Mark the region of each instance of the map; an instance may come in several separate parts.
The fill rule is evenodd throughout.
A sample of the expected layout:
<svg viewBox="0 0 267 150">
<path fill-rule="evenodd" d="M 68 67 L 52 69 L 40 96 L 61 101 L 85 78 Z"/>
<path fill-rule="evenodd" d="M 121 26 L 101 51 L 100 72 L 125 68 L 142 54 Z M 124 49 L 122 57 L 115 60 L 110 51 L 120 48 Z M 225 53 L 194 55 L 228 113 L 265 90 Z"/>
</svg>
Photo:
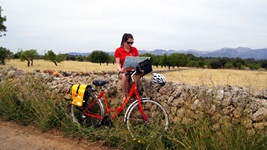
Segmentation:
<svg viewBox="0 0 267 150">
<path fill-rule="evenodd" d="M 125 61 L 123 67 L 124 68 L 134 68 L 141 62 L 147 59 L 150 59 L 150 57 L 145 57 L 131 56 L 126 56 Z"/>
</svg>

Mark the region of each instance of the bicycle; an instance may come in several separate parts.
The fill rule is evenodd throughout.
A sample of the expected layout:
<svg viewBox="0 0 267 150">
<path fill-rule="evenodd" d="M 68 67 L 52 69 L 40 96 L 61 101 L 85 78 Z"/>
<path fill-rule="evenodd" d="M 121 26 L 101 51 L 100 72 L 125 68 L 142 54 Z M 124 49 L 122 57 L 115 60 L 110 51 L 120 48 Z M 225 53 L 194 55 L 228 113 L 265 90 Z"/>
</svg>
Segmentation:
<svg viewBox="0 0 267 150">
<path fill-rule="evenodd" d="M 124 116 L 124 120 L 130 133 L 132 137 L 142 136 L 144 134 L 146 135 L 148 130 L 155 130 L 156 127 L 166 130 L 168 129 L 169 122 L 167 113 L 161 104 L 148 98 L 141 98 L 138 93 L 137 86 L 134 80 L 134 77 L 137 73 L 136 69 L 133 70 L 129 71 L 128 70 L 126 74 L 130 76 L 132 82 L 130 90 L 127 96 L 123 101 L 123 102 L 119 107 L 115 108 L 110 108 L 107 99 L 105 90 L 104 85 L 108 84 L 108 81 L 104 80 L 94 80 L 92 83 L 97 87 L 101 88 L 100 92 L 91 86 L 87 88 L 89 98 L 85 101 L 83 106 L 79 107 L 74 105 L 71 106 L 71 116 L 74 122 L 78 123 L 82 125 L 98 127 L 102 125 L 108 126 L 112 126 L 113 124 L 111 120 L 121 114 L 124 109 L 129 102 L 133 95 L 137 98 L 128 106 Z M 91 97 L 92 101 L 89 101 Z M 105 103 L 103 104 L 101 100 Z"/>
</svg>

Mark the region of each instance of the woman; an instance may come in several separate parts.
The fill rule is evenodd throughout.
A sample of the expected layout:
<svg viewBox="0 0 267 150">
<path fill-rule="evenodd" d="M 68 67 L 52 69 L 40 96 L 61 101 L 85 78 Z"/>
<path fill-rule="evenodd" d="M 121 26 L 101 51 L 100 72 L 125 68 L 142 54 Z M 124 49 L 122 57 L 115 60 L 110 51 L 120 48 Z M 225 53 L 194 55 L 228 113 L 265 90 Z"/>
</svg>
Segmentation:
<svg viewBox="0 0 267 150">
<path fill-rule="evenodd" d="M 126 98 L 127 94 L 128 81 L 129 77 L 128 75 L 125 75 L 126 71 L 123 67 L 123 66 L 126 56 L 139 56 L 138 50 L 134 47 L 131 45 L 134 43 L 134 39 L 131 33 L 125 33 L 122 38 L 120 47 L 116 49 L 114 56 L 115 57 L 116 67 L 119 72 L 119 77 L 121 80 L 122 84 L 122 88 L 123 100 Z M 135 82 L 138 83 L 140 77 L 137 74 L 135 77 Z"/>
</svg>

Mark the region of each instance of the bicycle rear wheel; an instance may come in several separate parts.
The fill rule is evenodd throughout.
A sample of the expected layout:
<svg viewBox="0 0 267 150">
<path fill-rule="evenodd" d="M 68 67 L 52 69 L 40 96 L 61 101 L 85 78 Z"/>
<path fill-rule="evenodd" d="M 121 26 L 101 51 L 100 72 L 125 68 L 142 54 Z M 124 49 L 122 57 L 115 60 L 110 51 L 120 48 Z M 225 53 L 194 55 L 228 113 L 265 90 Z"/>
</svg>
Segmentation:
<svg viewBox="0 0 267 150">
<path fill-rule="evenodd" d="M 148 117 L 149 119 L 147 122 L 144 118 L 139 110 L 139 106 L 137 102 L 131 107 L 127 115 L 126 120 L 128 130 L 129 130 L 132 137 L 135 138 L 147 136 L 154 136 L 159 132 L 157 131 L 167 130 L 169 122 L 168 120 L 168 116 L 165 110 L 162 106 L 162 105 L 155 101 L 151 100 L 142 100 L 142 105 L 145 113 Z"/>
<path fill-rule="evenodd" d="M 85 107 L 80 107 L 73 105 L 71 107 L 71 115 L 73 122 L 75 122 L 83 126 L 90 127 L 90 126 L 99 125 L 101 122 L 101 120 L 96 118 L 86 116 L 83 112 L 85 108 L 89 105 L 91 101 L 89 100 L 88 99 L 87 104 Z M 98 99 L 92 106 L 89 110 L 89 112 L 87 113 L 94 114 L 104 116 L 104 108 L 102 103 L 100 99 Z"/>
</svg>

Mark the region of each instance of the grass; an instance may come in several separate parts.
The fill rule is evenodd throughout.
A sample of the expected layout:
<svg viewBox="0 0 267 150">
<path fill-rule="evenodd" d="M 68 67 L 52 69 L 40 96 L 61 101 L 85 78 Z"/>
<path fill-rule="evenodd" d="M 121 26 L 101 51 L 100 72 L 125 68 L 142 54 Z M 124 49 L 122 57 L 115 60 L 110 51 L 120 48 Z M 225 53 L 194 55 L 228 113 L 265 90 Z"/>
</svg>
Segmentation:
<svg viewBox="0 0 267 150">
<path fill-rule="evenodd" d="M 69 61 L 64 61 L 60 63 L 59 62 L 57 67 L 54 63 L 53 63 L 49 61 L 39 60 L 34 60 L 34 62 L 33 66 L 27 67 L 27 63 L 26 61 L 22 62 L 22 61 L 15 59 L 17 60 L 9 60 L 6 64 L 6 65 L 0 67 L 8 68 L 13 67 L 22 70 L 31 72 L 35 70 L 40 70 L 42 71 L 48 69 L 56 71 L 68 71 L 87 72 L 100 72 L 104 70 L 107 71 L 116 71 L 115 65 L 113 64 L 108 64 L 110 65 L 103 64 L 100 66 L 99 64 L 88 62 Z"/>
<path fill-rule="evenodd" d="M 187 84 L 200 85 L 205 85 L 210 87 L 214 86 L 223 85 L 221 86 L 230 85 L 234 85 L 238 86 L 251 88 L 257 90 L 262 90 L 267 88 L 267 71 L 243 70 L 221 69 L 208 69 L 190 68 L 184 67 L 173 69 L 172 67 L 169 71 L 166 67 L 158 67 L 153 66 L 153 72 L 159 72 L 165 76 L 167 81 L 182 82 Z M 108 65 L 104 64 L 100 65 L 95 63 L 88 62 L 68 61 L 64 61 L 60 63 L 56 66 L 52 62 L 41 60 L 34 60 L 34 65 L 30 67 L 27 67 L 27 63 L 19 60 L 9 60 L 3 68 L 8 68 L 13 67 L 21 70 L 28 71 L 40 70 L 42 71 L 48 69 L 58 71 L 66 71 L 89 72 L 93 72 L 112 71 L 116 72 L 116 68 L 114 64 L 110 64 Z M 150 79 L 152 74 L 149 74 L 144 77 Z"/>
<path fill-rule="evenodd" d="M 70 102 L 66 101 L 62 98 L 62 100 L 55 100 L 51 99 L 49 95 L 45 93 L 46 86 L 39 81 L 34 79 L 29 76 L 19 83 L 18 82 L 14 83 L 14 80 L 8 79 L 3 79 L 0 88 L 0 118 L 7 121 L 13 121 L 19 124 L 24 125 L 35 125 L 39 129 L 44 132 L 53 129 L 61 130 L 66 136 L 74 138 L 80 138 L 87 139 L 91 141 L 99 141 L 108 146 L 131 149 L 141 149 L 147 145 L 154 145 L 152 144 L 147 144 L 147 142 L 152 143 L 151 141 L 147 140 L 147 138 L 138 139 L 137 141 L 132 139 L 124 123 L 122 117 L 114 120 L 115 127 L 110 129 L 111 128 L 102 127 L 98 129 L 90 128 L 85 128 L 74 123 L 72 121 L 69 114 L 69 110 Z"/>
<path fill-rule="evenodd" d="M 175 124 L 171 123 L 168 131 L 155 128 L 148 134 L 143 135 L 138 139 L 133 139 L 126 128 L 122 116 L 114 120 L 113 119 L 115 127 L 112 128 L 102 127 L 95 129 L 93 127 L 85 128 L 72 122 L 69 113 L 70 102 L 64 100 L 63 98 L 55 100 L 50 97 L 45 90 L 47 87 L 40 81 L 33 79 L 30 75 L 23 80 L 16 82 L 11 79 L 2 79 L 0 86 L 0 118 L 9 121 L 13 121 L 23 125 L 34 125 L 39 129 L 45 132 L 52 129 L 56 129 L 62 131 L 66 136 L 71 138 L 86 139 L 92 141 L 97 141 L 106 146 L 116 147 L 120 149 L 146 149 L 150 150 L 159 149 L 195 149 L 200 150 L 215 149 L 230 150 L 228 149 L 247 150 L 253 149 L 262 150 L 267 149 L 267 142 L 266 131 L 260 131 L 253 135 L 250 135 L 242 126 L 238 125 L 228 128 L 230 127 L 221 128 L 221 131 L 216 131 L 212 130 L 213 121 L 207 115 L 204 120 L 200 120 L 191 124 L 186 125 L 179 123 Z"/>
<path fill-rule="evenodd" d="M 187 84 L 200 85 L 206 85 L 210 87 L 214 86 L 223 85 L 221 86 L 230 85 L 234 85 L 238 86 L 251 88 L 257 90 L 261 90 L 267 87 L 267 72 L 265 71 L 261 71 L 241 70 L 219 69 L 182 69 L 175 72 L 165 72 L 162 74 L 170 80 L 170 81 L 183 82 Z"/>
<path fill-rule="evenodd" d="M 11 79 L 3 79 L 0 85 L 0 118 L 9 121 L 14 121 L 22 125 L 28 125 L 32 124 L 44 132 L 53 129 L 57 129 L 63 132 L 67 137 L 87 139 L 91 141 L 97 141 L 103 145 L 115 147 L 123 149 L 196 149 L 200 150 L 213 149 L 260 149 L 267 149 L 267 144 L 266 130 L 253 135 L 248 134 L 242 126 L 237 125 L 230 128 L 222 128 L 220 132 L 215 132 L 212 128 L 213 123 L 209 119 L 208 115 L 205 120 L 200 120 L 189 125 L 184 125 L 179 123 L 175 124 L 171 124 L 170 129 L 166 132 L 162 130 L 154 129 L 150 135 L 155 136 L 144 135 L 137 139 L 132 138 L 127 130 L 122 118 L 118 118 L 114 120 L 114 128 L 108 128 L 102 127 L 98 129 L 82 127 L 72 122 L 69 113 L 70 102 L 66 102 L 63 98 L 55 100 L 46 92 L 46 85 L 40 82 L 35 80 L 29 76 L 19 82 Z M 236 85 L 261 90 L 267 87 L 267 71 L 236 70 L 222 69 L 218 70 L 208 69 L 184 68 L 173 69 L 169 70 L 163 67 L 153 67 L 154 72 L 160 72 L 166 77 L 167 81 L 182 82 L 188 84 L 214 86 L 221 85 Z M 26 71 L 43 70 L 49 69 L 57 71 L 99 72 L 106 71 L 116 71 L 114 64 L 104 64 L 101 65 L 88 62 L 66 61 L 59 63 L 57 67 L 51 62 L 40 60 L 34 60 L 34 66 L 28 67 L 26 62 L 22 62 L 18 60 L 11 60 L 1 67 L 6 68 L 14 67 L 18 69 Z M 145 77 L 150 78 L 151 74 Z"/>
</svg>

